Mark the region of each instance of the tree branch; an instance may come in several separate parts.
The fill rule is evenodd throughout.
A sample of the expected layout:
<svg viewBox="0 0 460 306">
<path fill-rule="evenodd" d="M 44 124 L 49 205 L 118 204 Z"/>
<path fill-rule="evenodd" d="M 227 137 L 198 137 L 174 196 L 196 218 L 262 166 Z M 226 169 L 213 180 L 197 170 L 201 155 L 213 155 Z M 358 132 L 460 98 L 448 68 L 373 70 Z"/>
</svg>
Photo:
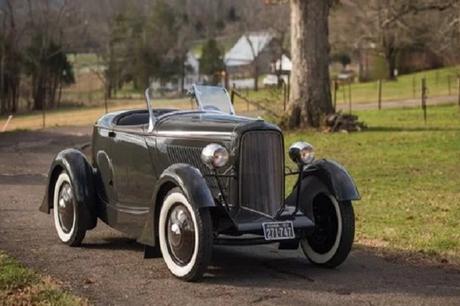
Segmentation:
<svg viewBox="0 0 460 306">
<path fill-rule="evenodd" d="M 382 22 L 381 27 L 386 28 L 395 22 L 404 17 L 410 14 L 417 14 L 422 12 L 431 11 L 443 11 L 453 7 L 456 3 L 460 2 L 459 0 L 454 0 L 444 4 L 433 3 L 421 5 L 418 5 L 412 2 L 404 4 L 398 12 L 394 15 L 388 18 Z"/>
</svg>

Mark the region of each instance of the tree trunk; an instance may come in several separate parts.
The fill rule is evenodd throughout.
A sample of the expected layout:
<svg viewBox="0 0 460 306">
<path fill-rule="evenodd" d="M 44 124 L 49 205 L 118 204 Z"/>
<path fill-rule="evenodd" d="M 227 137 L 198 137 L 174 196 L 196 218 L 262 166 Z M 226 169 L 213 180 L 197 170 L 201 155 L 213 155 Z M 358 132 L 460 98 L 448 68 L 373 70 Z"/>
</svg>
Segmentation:
<svg viewBox="0 0 460 306">
<path fill-rule="evenodd" d="M 391 48 L 386 52 L 385 57 L 387 63 L 388 71 L 388 79 L 390 80 L 394 80 L 396 79 L 396 75 L 395 73 L 397 65 L 396 63 L 397 51 L 392 48 Z"/>
<path fill-rule="evenodd" d="M 395 41 L 396 39 L 394 33 L 387 29 L 385 29 L 382 36 L 382 43 L 384 54 L 384 56 L 386 63 L 388 71 L 387 72 L 387 77 L 389 80 L 393 80 L 396 78 L 395 73 L 396 67 L 397 49 L 395 46 Z"/>
<path fill-rule="evenodd" d="M 5 43 L 6 42 L 2 41 L 2 48 L 1 52 L 0 69 L 0 104 L 1 102 L 0 109 L 0 114 L 5 114 L 6 112 L 6 104 L 7 99 L 5 93 L 5 49 L 4 45 Z"/>
<path fill-rule="evenodd" d="M 330 89 L 329 63 L 328 18 L 331 0 L 291 0 L 291 53 L 293 66 L 291 78 L 290 99 L 288 110 L 288 116 L 285 122 L 288 128 L 319 127 L 324 116 L 334 112 L 332 104 Z"/>
</svg>

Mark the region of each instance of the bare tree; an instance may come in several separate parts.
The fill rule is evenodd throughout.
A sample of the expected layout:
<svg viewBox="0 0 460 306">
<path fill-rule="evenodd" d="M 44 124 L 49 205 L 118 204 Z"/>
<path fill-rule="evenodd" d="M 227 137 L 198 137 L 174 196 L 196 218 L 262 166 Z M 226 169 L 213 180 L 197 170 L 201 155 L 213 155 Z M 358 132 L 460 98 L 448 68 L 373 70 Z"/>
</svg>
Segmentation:
<svg viewBox="0 0 460 306">
<path fill-rule="evenodd" d="M 11 0 L 7 0 L 0 8 L 1 15 L 1 19 L 0 50 L 0 113 L 10 112 L 14 113 L 17 111 L 18 105 L 19 92 L 21 68 L 20 63 L 21 61 L 20 56 L 19 43 L 22 32 L 18 28 L 16 18 L 16 11 L 12 4 Z"/>
<path fill-rule="evenodd" d="M 63 83 L 68 84 L 73 82 L 74 78 L 72 66 L 67 58 L 66 53 L 68 49 L 68 39 L 74 37 L 68 33 L 78 34 L 78 30 L 82 28 L 79 22 L 77 4 L 69 0 L 65 0 L 57 2 L 50 0 L 27 0 L 25 11 L 27 15 L 26 22 L 26 29 L 27 36 L 26 47 L 23 53 L 25 73 L 31 77 L 33 105 L 33 109 L 41 109 L 49 107 L 55 107 L 59 99 Z"/>
<path fill-rule="evenodd" d="M 460 1 L 457 1 L 452 8 L 442 12 L 436 11 L 434 12 L 429 20 L 426 20 L 427 26 L 430 30 L 429 43 L 436 47 L 434 50 L 436 53 L 444 58 L 446 64 L 453 65 L 460 63 L 460 56 L 459 52 L 460 48 Z"/>
<path fill-rule="evenodd" d="M 458 6 L 459 0 L 448 0 L 444 1 L 428 0 L 421 0 L 417 1 L 409 0 L 342 0 L 341 2 L 344 9 L 336 14 L 346 16 L 345 22 L 341 24 L 337 28 L 337 32 L 345 40 L 352 43 L 357 50 L 361 51 L 363 43 L 372 43 L 376 45 L 377 49 L 382 55 L 386 62 L 387 70 L 387 77 L 393 80 L 396 76 L 398 54 L 405 48 L 416 44 L 427 43 L 437 34 L 434 33 L 433 20 L 434 12 L 440 12 L 444 16 L 458 14 Z"/>
</svg>

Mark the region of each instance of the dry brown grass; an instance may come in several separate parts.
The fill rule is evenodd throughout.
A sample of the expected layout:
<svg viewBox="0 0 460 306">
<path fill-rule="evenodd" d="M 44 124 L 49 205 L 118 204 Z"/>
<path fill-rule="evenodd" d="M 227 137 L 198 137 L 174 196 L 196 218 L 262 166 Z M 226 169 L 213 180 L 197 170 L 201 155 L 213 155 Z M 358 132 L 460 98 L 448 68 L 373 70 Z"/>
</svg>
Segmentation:
<svg viewBox="0 0 460 306">
<path fill-rule="evenodd" d="M 71 108 L 59 110 L 48 111 L 45 116 L 45 127 L 64 126 L 78 126 L 91 125 L 101 116 L 105 113 L 103 102 L 98 102 L 99 106 L 93 107 L 83 106 L 76 108 Z M 42 112 L 33 112 L 28 114 L 14 116 L 7 127 L 7 131 L 26 129 L 39 129 L 43 128 L 43 116 Z M 115 101 L 109 101 L 109 112 L 130 109 L 145 109 L 145 102 L 142 100 L 117 100 Z M 169 107 L 181 109 L 190 109 L 190 100 L 185 99 L 172 99 L 168 100 L 154 101 L 155 106 L 160 107 Z M 237 114 L 247 111 L 246 103 L 238 102 L 235 106 Z M 0 119 L 0 132 L 7 120 L 7 116 Z M 252 106 L 250 110 L 255 110 Z"/>
</svg>

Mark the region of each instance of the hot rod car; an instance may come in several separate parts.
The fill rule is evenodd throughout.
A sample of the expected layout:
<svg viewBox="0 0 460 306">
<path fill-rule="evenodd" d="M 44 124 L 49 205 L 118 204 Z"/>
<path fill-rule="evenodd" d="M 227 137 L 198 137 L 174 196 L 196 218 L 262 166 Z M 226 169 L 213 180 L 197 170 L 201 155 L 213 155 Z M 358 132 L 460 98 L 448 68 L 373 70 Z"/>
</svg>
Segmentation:
<svg viewBox="0 0 460 306">
<path fill-rule="evenodd" d="M 90 158 L 77 149 L 66 149 L 57 154 L 50 168 L 46 193 L 40 210 L 47 213 L 53 212 L 55 226 L 59 240 L 71 246 L 80 246 L 87 230 L 95 228 L 98 219 L 134 238 L 145 247 L 145 257 L 152 257 L 161 254 L 170 272 L 178 278 L 189 281 L 200 279 L 210 261 L 213 245 L 252 245 L 277 242 L 280 249 L 298 249 L 299 245 L 310 262 L 323 267 L 334 267 L 342 263 L 350 252 L 354 237 L 354 214 L 351 201 L 361 198 L 352 179 L 342 166 L 331 160 L 315 160 L 313 146 L 304 142 L 296 142 L 288 149 L 288 155 L 297 166 L 288 172 L 285 162 L 284 138 L 280 128 L 263 120 L 237 116 L 226 89 L 219 87 L 194 85 L 191 91 L 192 110 L 153 108 L 148 89 L 146 93 L 147 109 L 113 112 L 102 116 L 94 125 Z M 297 181 L 289 195 L 285 198 L 285 175 L 297 175 Z"/>
</svg>

